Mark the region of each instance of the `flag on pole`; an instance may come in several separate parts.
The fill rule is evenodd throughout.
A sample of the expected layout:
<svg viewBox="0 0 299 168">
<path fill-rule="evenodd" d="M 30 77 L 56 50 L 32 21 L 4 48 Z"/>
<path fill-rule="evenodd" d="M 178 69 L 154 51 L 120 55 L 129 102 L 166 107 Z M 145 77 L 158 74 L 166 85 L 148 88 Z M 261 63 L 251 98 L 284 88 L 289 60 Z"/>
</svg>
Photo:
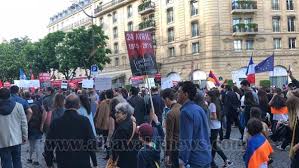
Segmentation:
<svg viewBox="0 0 299 168">
<path fill-rule="evenodd" d="M 273 54 L 261 62 L 255 66 L 255 73 L 260 73 L 264 72 L 273 71 L 274 69 L 274 52 Z"/>
<path fill-rule="evenodd" d="M 254 84 L 255 82 L 255 65 L 253 61 L 253 57 L 251 55 L 250 61 L 249 61 L 246 73 L 247 79 L 249 83 Z"/>
<path fill-rule="evenodd" d="M 21 67 L 19 70 L 19 79 L 22 80 L 26 80 L 27 79 L 26 75 Z"/>
<path fill-rule="evenodd" d="M 213 82 L 216 86 L 220 86 L 220 84 L 217 78 L 213 72 L 214 71 L 210 70 L 208 81 L 209 81 Z"/>
</svg>

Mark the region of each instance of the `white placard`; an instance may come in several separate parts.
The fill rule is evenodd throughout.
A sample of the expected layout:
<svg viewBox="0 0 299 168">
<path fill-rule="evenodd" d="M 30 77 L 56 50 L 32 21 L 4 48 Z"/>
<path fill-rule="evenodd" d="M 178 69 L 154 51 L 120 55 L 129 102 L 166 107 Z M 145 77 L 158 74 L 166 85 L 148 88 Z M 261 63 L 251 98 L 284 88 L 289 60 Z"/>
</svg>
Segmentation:
<svg viewBox="0 0 299 168">
<path fill-rule="evenodd" d="M 82 82 L 82 88 L 93 88 L 94 82 L 94 80 L 90 79 L 91 80 L 87 79 L 83 79 Z"/>
<path fill-rule="evenodd" d="M 102 77 L 98 78 L 95 78 L 95 89 L 101 91 L 108 90 L 112 88 L 112 78 L 110 77 Z"/>
<path fill-rule="evenodd" d="M 14 84 L 21 88 L 39 88 L 40 86 L 40 81 L 38 80 L 14 80 Z"/>
<path fill-rule="evenodd" d="M 61 84 L 61 89 L 67 89 L 68 85 L 68 81 L 64 80 L 63 80 Z"/>
<path fill-rule="evenodd" d="M 166 78 L 162 78 L 161 81 L 161 88 L 162 90 L 168 88 L 172 88 L 173 87 L 173 83 L 171 79 Z"/>
<path fill-rule="evenodd" d="M 148 84 L 146 83 L 150 83 L 149 84 L 150 89 L 151 87 L 155 87 L 156 86 L 155 83 L 154 78 L 147 78 L 149 79 L 145 80 L 145 87 L 148 87 Z"/>
</svg>

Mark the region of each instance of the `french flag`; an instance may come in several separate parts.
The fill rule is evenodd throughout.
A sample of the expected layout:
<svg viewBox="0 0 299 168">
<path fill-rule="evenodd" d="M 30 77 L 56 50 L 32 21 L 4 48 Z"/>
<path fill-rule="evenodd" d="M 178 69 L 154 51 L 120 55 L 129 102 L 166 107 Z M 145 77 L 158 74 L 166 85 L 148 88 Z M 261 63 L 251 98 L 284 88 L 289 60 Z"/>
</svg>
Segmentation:
<svg viewBox="0 0 299 168">
<path fill-rule="evenodd" d="M 253 57 L 251 56 L 247 69 L 246 73 L 247 79 L 250 84 L 255 84 L 255 65 L 253 61 Z"/>
</svg>

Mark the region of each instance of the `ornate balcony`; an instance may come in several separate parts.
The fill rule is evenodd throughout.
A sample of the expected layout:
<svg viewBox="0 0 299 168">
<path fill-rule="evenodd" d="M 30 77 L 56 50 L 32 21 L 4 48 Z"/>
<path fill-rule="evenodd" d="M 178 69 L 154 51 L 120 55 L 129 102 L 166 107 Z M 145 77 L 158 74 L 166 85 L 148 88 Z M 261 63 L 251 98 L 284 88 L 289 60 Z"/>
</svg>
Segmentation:
<svg viewBox="0 0 299 168">
<path fill-rule="evenodd" d="M 257 1 L 245 0 L 239 0 L 237 1 L 233 1 L 232 4 L 232 12 L 231 12 L 232 14 L 247 13 L 253 13 L 257 11 Z"/>
<path fill-rule="evenodd" d="M 233 25 L 233 36 L 237 36 L 250 35 L 256 35 L 258 32 L 258 24 L 254 23 L 250 23 L 246 24 L 242 23 L 238 23 L 240 24 Z"/>
<path fill-rule="evenodd" d="M 151 20 L 148 20 L 144 21 L 139 24 L 139 30 L 144 30 L 142 31 L 150 30 L 148 31 L 153 30 L 155 29 L 155 21 L 150 19 Z"/>
<path fill-rule="evenodd" d="M 142 14 L 147 14 L 153 11 L 154 11 L 155 7 L 155 6 L 154 2 L 151 1 L 149 0 L 144 2 L 138 6 L 138 10 L 139 14 L 144 15 Z"/>
</svg>

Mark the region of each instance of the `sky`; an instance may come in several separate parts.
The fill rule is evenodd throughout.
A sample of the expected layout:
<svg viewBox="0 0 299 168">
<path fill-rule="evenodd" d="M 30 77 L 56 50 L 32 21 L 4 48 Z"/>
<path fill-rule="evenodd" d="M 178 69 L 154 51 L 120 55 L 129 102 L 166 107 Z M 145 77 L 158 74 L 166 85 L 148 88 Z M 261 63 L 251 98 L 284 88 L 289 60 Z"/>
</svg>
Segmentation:
<svg viewBox="0 0 299 168">
<path fill-rule="evenodd" d="M 44 37 L 48 32 L 47 26 L 51 17 L 61 11 L 65 9 L 72 4 L 73 0 L 0 0 L 0 42 L 4 40 L 9 40 L 13 38 L 28 36 L 32 41 L 36 41 L 39 39 Z"/>
</svg>

